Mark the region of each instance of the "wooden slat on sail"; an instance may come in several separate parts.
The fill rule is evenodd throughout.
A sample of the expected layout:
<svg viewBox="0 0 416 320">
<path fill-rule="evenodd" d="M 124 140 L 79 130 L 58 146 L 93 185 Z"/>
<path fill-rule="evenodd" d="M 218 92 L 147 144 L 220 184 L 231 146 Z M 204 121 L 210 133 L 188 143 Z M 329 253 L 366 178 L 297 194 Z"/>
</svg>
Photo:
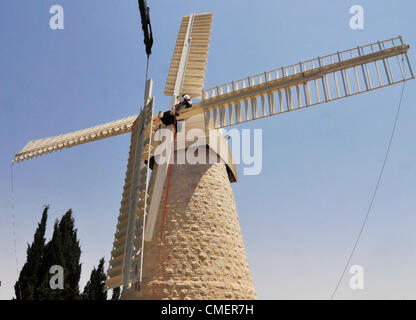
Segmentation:
<svg viewBox="0 0 416 320">
<path fill-rule="evenodd" d="M 195 98 L 202 98 L 202 91 L 204 83 L 211 30 L 212 20 L 212 13 L 203 13 L 183 17 L 179 31 L 166 83 L 164 94 L 170 96 L 175 95 L 175 87 L 178 76 L 178 72 L 182 57 L 186 56 L 184 51 L 188 51 L 188 55 L 186 61 L 184 61 L 185 65 L 184 77 L 181 89 L 177 94 L 186 93 Z M 185 41 L 186 37 L 190 39 L 190 47 Z"/>
</svg>

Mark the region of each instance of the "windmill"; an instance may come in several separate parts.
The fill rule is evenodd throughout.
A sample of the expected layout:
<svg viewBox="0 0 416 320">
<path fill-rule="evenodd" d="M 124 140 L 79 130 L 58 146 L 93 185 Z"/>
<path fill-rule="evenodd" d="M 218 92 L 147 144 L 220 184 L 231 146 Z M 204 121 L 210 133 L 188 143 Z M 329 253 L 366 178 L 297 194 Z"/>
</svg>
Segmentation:
<svg viewBox="0 0 416 320">
<path fill-rule="evenodd" d="M 226 141 L 220 132 L 223 128 L 328 102 L 400 83 L 415 78 L 406 52 L 409 48 L 400 37 L 376 42 L 290 65 L 207 89 L 203 89 L 212 20 L 212 13 L 200 13 L 183 17 L 176 43 L 164 93 L 171 97 L 171 108 L 183 91 L 202 100 L 191 108 L 181 111 L 176 120 L 184 120 L 186 132 L 196 127 L 202 131 L 206 139 L 206 154 L 215 156 L 218 162 L 206 164 L 175 164 L 173 160 L 190 147 L 194 142 L 175 134 L 166 136 L 167 146 L 175 145 L 163 154 L 156 151 L 161 142 L 152 121 L 155 102 L 152 92 L 153 80 L 147 80 L 144 98 L 144 106 L 139 115 L 67 134 L 31 141 L 15 156 L 14 161 L 18 162 L 65 148 L 131 132 L 131 141 L 125 182 L 108 273 L 107 288 L 123 287 L 122 297 L 128 299 L 256 299 L 230 183 L 237 181 L 236 167 Z M 166 161 L 157 161 L 164 156 Z"/>
</svg>

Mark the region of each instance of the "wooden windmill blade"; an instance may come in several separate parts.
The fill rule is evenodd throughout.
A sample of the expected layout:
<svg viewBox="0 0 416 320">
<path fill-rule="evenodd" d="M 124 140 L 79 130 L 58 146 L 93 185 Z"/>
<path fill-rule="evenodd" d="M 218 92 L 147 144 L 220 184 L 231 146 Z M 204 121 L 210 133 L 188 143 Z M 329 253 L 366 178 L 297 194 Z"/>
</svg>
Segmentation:
<svg viewBox="0 0 416 320">
<path fill-rule="evenodd" d="M 210 37 L 213 13 L 202 13 L 200 14 L 193 14 L 183 17 L 173 54 L 169 71 L 165 87 L 164 94 L 170 96 L 179 96 L 181 92 L 185 92 L 193 97 L 198 98 L 202 97 L 202 91 L 204 83 Z"/>
<path fill-rule="evenodd" d="M 137 118 L 137 115 L 130 117 L 81 130 L 56 136 L 31 141 L 15 155 L 14 162 L 19 162 L 59 150 L 73 147 L 78 145 L 103 139 L 131 132 L 133 125 Z"/>
<path fill-rule="evenodd" d="M 401 37 L 369 44 L 291 65 L 205 90 L 202 102 L 180 112 L 179 120 L 188 118 L 194 115 L 204 113 L 206 122 L 215 128 L 221 128 L 274 115 L 301 109 L 385 87 L 409 80 L 414 79 L 413 71 L 407 53 L 409 46 L 404 44 Z"/>
<path fill-rule="evenodd" d="M 206 66 L 210 37 L 213 13 L 208 13 L 194 14 L 183 17 L 180 27 L 165 88 L 164 94 L 172 97 L 172 107 L 181 93 L 186 93 L 195 98 L 201 97 L 205 76 Z M 163 188 L 171 161 L 173 152 L 173 148 L 166 150 L 167 154 L 166 160 L 161 163 L 157 160 L 160 155 L 156 154 L 154 159 L 158 164 L 155 174 L 155 181 L 153 188 L 150 192 L 152 195 L 150 203 L 144 239 L 148 242 L 152 240 L 158 210 L 159 210 L 162 193 Z M 170 146 L 173 139 L 173 135 L 168 137 L 168 145 Z"/>
<path fill-rule="evenodd" d="M 148 203 L 149 193 L 148 186 L 149 164 L 152 151 L 152 133 L 146 134 L 149 128 L 152 130 L 152 122 L 154 107 L 154 97 L 150 98 L 152 85 L 152 81 L 150 78 L 146 84 L 146 93 L 148 96 L 147 102 L 134 124 L 132 132 L 128 163 L 119 216 L 113 243 L 107 274 L 109 278 L 105 281 L 108 289 L 134 284 L 139 289 L 142 278 L 142 272 L 144 239 L 144 235 L 148 211 Z"/>
</svg>

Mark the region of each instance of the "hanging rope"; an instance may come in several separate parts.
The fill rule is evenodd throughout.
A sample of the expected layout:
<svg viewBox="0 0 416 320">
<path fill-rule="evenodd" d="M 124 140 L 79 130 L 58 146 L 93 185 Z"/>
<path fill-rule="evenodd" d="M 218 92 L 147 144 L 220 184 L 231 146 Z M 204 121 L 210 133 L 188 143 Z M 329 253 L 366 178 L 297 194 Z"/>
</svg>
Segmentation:
<svg viewBox="0 0 416 320">
<path fill-rule="evenodd" d="M 16 239 L 15 214 L 14 193 L 14 177 L 13 173 L 14 161 L 12 161 L 10 166 L 11 170 L 11 176 L 10 174 L 11 180 L 10 184 L 11 190 L 11 204 L 12 224 L 13 237 L 14 247 L 15 260 L 16 268 L 16 274 L 17 280 L 19 280 L 19 272 L 18 263 L 17 248 Z M 21 299 L 22 297 L 21 292 L 20 281 L 18 281 L 19 298 Z"/>
<path fill-rule="evenodd" d="M 401 107 L 402 100 L 405 86 L 405 82 L 403 82 L 400 99 L 396 113 L 395 119 L 390 138 L 384 159 L 381 170 L 379 174 L 378 180 L 373 193 L 366 215 L 358 235 L 355 242 L 348 259 L 337 284 L 331 296 L 332 301 L 339 287 L 345 273 L 350 263 L 357 246 L 362 234 L 370 213 L 376 196 L 377 194 L 384 171 L 387 161 L 396 129 L 397 124 Z"/>
</svg>

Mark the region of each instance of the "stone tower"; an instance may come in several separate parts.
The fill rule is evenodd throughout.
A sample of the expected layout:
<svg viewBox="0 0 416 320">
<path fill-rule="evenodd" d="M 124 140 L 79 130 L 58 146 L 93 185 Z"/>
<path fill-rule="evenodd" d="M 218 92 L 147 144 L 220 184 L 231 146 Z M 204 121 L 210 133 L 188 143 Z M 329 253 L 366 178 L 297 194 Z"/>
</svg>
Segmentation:
<svg viewBox="0 0 416 320">
<path fill-rule="evenodd" d="M 220 134 L 218 136 L 222 152 L 209 140 L 205 152 L 217 158 L 217 163 L 205 164 L 172 164 L 170 183 L 165 220 L 163 224 L 164 209 L 166 197 L 167 178 L 165 182 L 152 240 L 144 245 L 143 280 L 140 292 L 131 287 L 122 291 L 122 299 L 256 299 L 256 294 L 254 289 L 242 236 L 235 203 L 230 182 L 236 182 L 236 171 L 231 158 L 228 162 L 223 160 L 224 151 L 230 155 L 230 150 Z M 201 121 L 193 117 L 187 121 L 187 131 L 194 127 L 201 127 Z M 153 174 L 149 185 L 155 183 Z M 175 150 L 175 155 L 184 150 Z"/>
</svg>

